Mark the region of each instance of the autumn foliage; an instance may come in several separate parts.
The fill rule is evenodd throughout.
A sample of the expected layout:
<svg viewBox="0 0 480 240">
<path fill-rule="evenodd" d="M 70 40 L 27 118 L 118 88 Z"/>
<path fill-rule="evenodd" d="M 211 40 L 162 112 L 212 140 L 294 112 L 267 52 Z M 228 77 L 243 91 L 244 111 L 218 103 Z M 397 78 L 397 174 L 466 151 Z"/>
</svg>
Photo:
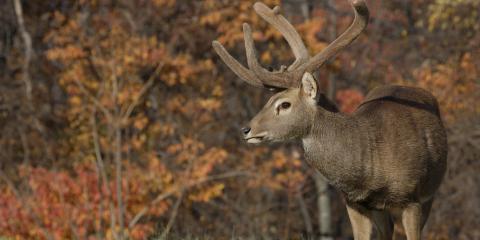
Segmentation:
<svg viewBox="0 0 480 240">
<path fill-rule="evenodd" d="M 0 73 L 0 154 L 2 161 L 0 177 L 0 237 L 19 239 L 144 239 L 156 237 L 221 239 L 253 236 L 290 239 L 316 234 L 318 211 L 312 170 L 302 159 L 302 152 L 296 144 L 253 147 L 241 141 L 239 130 L 261 107 L 269 95 L 261 89 L 255 89 L 238 80 L 212 51 L 211 41 L 217 39 L 244 62 L 242 22 L 251 23 L 262 64 L 276 67 L 288 64 L 293 58 L 289 48 L 279 33 L 256 15 L 251 7 L 254 1 L 214 0 L 192 1 L 166 0 L 142 1 L 59 1 L 12 1 L 0 8 Z M 385 84 L 398 84 L 422 87 L 430 91 L 438 98 L 442 113 L 452 136 L 452 170 L 446 180 L 467 182 L 472 189 L 479 185 L 474 172 L 462 173 L 457 166 L 477 168 L 478 147 L 465 148 L 463 143 L 476 143 L 480 108 L 479 82 L 480 72 L 480 19 L 477 2 L 465 0 L 453 1 L 438 0 L 376 1 L 368 1 L 373 16 L 368 29 L 354 44 L 325 65 L 318 74 L 319 84 L 325 92 L 335 86 L 332 97 L 343 113 L 353 113 L 370 89 Z M 350 24 L 352 17 L 348 1 L 306 1 L 308 13 L 302 12 L 297 1 L 264 0 L 268 6 L 281 5 L 286 16 L 294 22 L 311 53 L 320 51 Z M 448 216 L 433 215 L 425 234 L 433 239 L 457 238 L 474 239 L 480 232 L 471 228 L 479 218 L 461 218 L 469 210 L 456 211 L 446 210 L 448 204 L 460 202 L 458 198 L 447 196 L 469 196 L 463 206 L 478 203 L 480 199 L 459 188 L 458 184 L 448 183 L 440 192 L 441 197 L 433 208 Z M 351 235 L 340 195 L 330 189 L 335 237 L 343 239 Z M 25 29 L 31 38 L 33 51 L 29 57 L 17 12 L 13 11 L 15 2 L 21 2 Z M 314 229 L 312 234 L 306 230 L 309 223 Z M 450 224 L 449 218 L 463 219 Z"/>
</svg>

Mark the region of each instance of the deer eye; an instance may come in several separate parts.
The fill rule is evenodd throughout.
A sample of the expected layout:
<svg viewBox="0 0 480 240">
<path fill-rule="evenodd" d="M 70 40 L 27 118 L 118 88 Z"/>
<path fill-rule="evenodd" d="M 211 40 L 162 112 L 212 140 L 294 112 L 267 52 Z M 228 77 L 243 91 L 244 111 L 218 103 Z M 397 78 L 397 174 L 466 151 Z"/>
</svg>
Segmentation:
<svg viewBox="0 0 480 240">
<path fill-rule="evenodd" d="M 283 102 L 282 104 L 281 102 L 280 108 L 283 109 L 287 109 L 291 107 L 291 103 L 287 102 Z"/>
</svg>

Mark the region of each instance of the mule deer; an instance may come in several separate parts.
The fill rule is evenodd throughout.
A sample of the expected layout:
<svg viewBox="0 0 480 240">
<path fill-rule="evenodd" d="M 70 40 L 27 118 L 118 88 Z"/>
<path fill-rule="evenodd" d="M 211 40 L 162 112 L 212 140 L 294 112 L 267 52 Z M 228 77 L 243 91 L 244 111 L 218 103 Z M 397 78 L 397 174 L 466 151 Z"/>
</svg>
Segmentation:
<svg viewBox="0 0 480 240">
<path fill-rule="evenodd" d="M 355 239 L 367 239 L 371 237 L 373 227 L 377 228 L 377 235 L 382 239 L 391 239 L 393 232 L 392 213 L 399 213 L 408 239 L 420 239 L 422 230 L 429 213 L 434 195 L 440 184 L 446 169 L 447 144 L 445 131 L 440 116 L 437 101 L 430 93 L 418 88 L 398 86 L 384 86 L 373 89 L 353 114 L 347 115 L 340 113 L 334 104 L 320 91 L 312 73 L 340 50 L 352 42 L 366 27 L 369 16 L 368 8 L 363 0 L 350 0 L 356 15 L 353 22 L 347 30 L 321 52 L 311 58 L 300 36 L 291 24 L 279 13 L 279 7 L 271 9 L 261 3 L 256 3 L 253 8 L 264 19 L 281 32 L 292 49 L 296 60 L 288 67 L 282 66 L 279 71 L 269 71 L 263 68 L 258 61 L 250 27 L 246 22 L 243 26 L 248 69 L 232 57 L 218 41 L 212 43 L 215 50 L 228 67 L 242 79 L 255 86 L 279 90 L 250 122 L 249 126 L 242 129 L 246 141 L 251 143 L 274 142 L 301 139 L 308 163 L 322 173 L 330 183 L 342 192 L 347 204 L 347 210 L 352 226 Z"/>
</svg>

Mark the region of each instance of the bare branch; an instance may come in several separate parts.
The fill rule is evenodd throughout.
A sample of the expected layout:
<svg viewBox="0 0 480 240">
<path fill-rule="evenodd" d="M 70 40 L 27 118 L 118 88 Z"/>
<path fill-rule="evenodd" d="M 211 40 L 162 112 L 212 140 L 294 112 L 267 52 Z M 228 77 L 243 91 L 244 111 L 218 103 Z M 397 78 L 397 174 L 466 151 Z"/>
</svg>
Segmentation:
<svg viewBox="0 0 480 240">
<path fill-rule="evenodd" d="M 124 112 L 126 113 L 121 114 L 123 120 L 122 122 L 128 119 L 133 111 L 138 105 L 146 94 L 154 84 L 154 82 L 156 78 L 160 73 L 163 68 L 164 64 L 160 63 L 155 69 L 153 73 L 152 73 L 147 81 L 140 91 L 140 92 L 137 98 L 128 106 L 126 111 Z"/>
<path fill-rule="evenodd" d="M 110 216 L 110 228 L 114 230 L 116 222 L 115 209 L 113 203 L 112 195 L 109 185 L 108 187 L 109 180 L 105 168 L 103 158 L 101 152 L 99 140 L 98 133 L 97 125 L 95 117 L 96 109 L 93 110 L 90 120 L 92 127 L 92 135 L 96 160 L 97 171 L 100 176 L 102 180 L 102 185 L 106 190 L 107 193 Z M 112 232 L 114 233 L 114 239 L 117 239 L 116 232 Z"/>
<path fill-rule="evenodd" d="M 33 52 L 32 43 L 32 39 L 25 27 L 25 23 L 24 22 L 22 6 L 20 0 L 13 0 L 15 12 L 18 24 L 18 28 L 23 40 L 25 47 L 24 56 L 25 54 L 25 60 L 22 67 L 23 80 L 25 85 L 26 94 L 27 100 L 31 101 L 32 97 L 32 85 L 31 78 L 29 72 L 29 68 L 30 62 L 32 58 Z"/>
<path fill-rule="evenodd" d="M 303 218 L 307 234 L 307 239 L 313 236 L 313 229 L 311 219 L 304 199 L 301 191 L 298 191 L 297 195 L 296 193 L 296 198 Z"/>
<path fill-rule="evenodd" d="M 109 121 L 110 122 L 112 122 L 113 118 L 112 113 L 101 104 L 96 97 L 91 94 L 78 79 L 75 79 L 75 82 L 80 89 L 80 91 L 86 95 L 88 99 L 92 101 L 96 107 L 97 107 L 102 111 Z"/>
<path fill-rule="evenodd" d="M 226 173 L 207 177 L 200 179 L 195 182 L 189 184 L 178 189 L 173 188 L 173 189 L 165 192 L 159 195 L 151 202 L 136 214 L 132 219 L 129 224 L 130 229 L 134 227 L 138 222 L 148 211 L 151 207 L 160 202 L 176 194 L 180 191 L 186 191 L 191 188 L 205 183 L 211 181 L 219 180 L 224 179 L 236 177 L 249 175 L 249 172 L 239 171 L 234 171 Z"/>
<path fill-rule="evenodd" d="M 181 193 L 174 205 L 170 218 L 164 230 L 161 235 L 160 239 L 167 239 L 169 233 L 175 221 L 176 217 L 177 216 L 179 207 L 184 197 L 185 191 L 185 189 L 184 188 L 181 192 Z"/>
</svg>

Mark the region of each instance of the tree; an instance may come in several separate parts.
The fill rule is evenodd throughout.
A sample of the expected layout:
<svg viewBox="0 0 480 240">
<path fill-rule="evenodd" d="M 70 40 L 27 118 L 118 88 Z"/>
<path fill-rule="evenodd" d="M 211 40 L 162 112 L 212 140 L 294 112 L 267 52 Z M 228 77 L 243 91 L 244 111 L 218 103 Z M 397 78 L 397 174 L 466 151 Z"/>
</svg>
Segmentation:
<svg viewBox="0 0 480 240">
<path fill-rule="evenodd" d="M 302 160 L 300 148 L 294 144 L 254 147 L 243 144 L 237 131 L 262 105 L 269 96 L 261 89 L 254 89 L 238 80 L 212 51 L 211 40 L 219 38 L 235 56 L 244 56 L 242 22 L 248 22 L 255 28 L 254 35 L 263 65 L 280 66 L 294 60 L 290 50 L 280 34 L 256 16 L 251 8 L 254 1 L 186 1 L 166 0 L 144 1 L 10 1 L 0 7 L 0 153 L 1 158 L 0 235 L 8 237 L 61 239 L 72 238 L 127 238 L 204 236 L 208 238 L 242 237 L 291 238 L 319 235 L 322 223 L 316 220 L 324 211 L 317 211 L 317 186 L 328 186 L 315 183 L 315 173 Z M 371 88 L 384 84 L 404 84 L 426 88 L 438 98 L 451 138 L 451 169 L 439 194 L 427 234 L 433 238 L 474 238 L 477 212 L 470 210 L 476 202 L 473 193 L 461 188 L 465 182 L 474 190 L 477 149 L 471 146 L 476 141 L 475 124 L 479 110 L 476 103 L 480 100 L 478 88 L 479 18 L 477 1 L 368 1 L 373 16 L 367 31 L 319 71 L 318 78 L 321 86 L 345 113 L 352 112 Z M 268 6 L 280 5 L 299 30 L 311 53 L 320 51 L 350 24 L 352 16 L 348 2 L 302 1 L 299 10 L 292 1 L 266 0 Z M 329 190 L 331 214 L 331 233 L 334 238 L 348 238 L 350 227 L 339 194 Z M 28 46 L 27 34 L 31 39 L 31 51 Z M 460 219 L 452 225 L 447 219 Z M 15 11 L 21 4 L 22 14 Z M 447 206 L 462 206 L 452 210 Z"/>
</svg>

